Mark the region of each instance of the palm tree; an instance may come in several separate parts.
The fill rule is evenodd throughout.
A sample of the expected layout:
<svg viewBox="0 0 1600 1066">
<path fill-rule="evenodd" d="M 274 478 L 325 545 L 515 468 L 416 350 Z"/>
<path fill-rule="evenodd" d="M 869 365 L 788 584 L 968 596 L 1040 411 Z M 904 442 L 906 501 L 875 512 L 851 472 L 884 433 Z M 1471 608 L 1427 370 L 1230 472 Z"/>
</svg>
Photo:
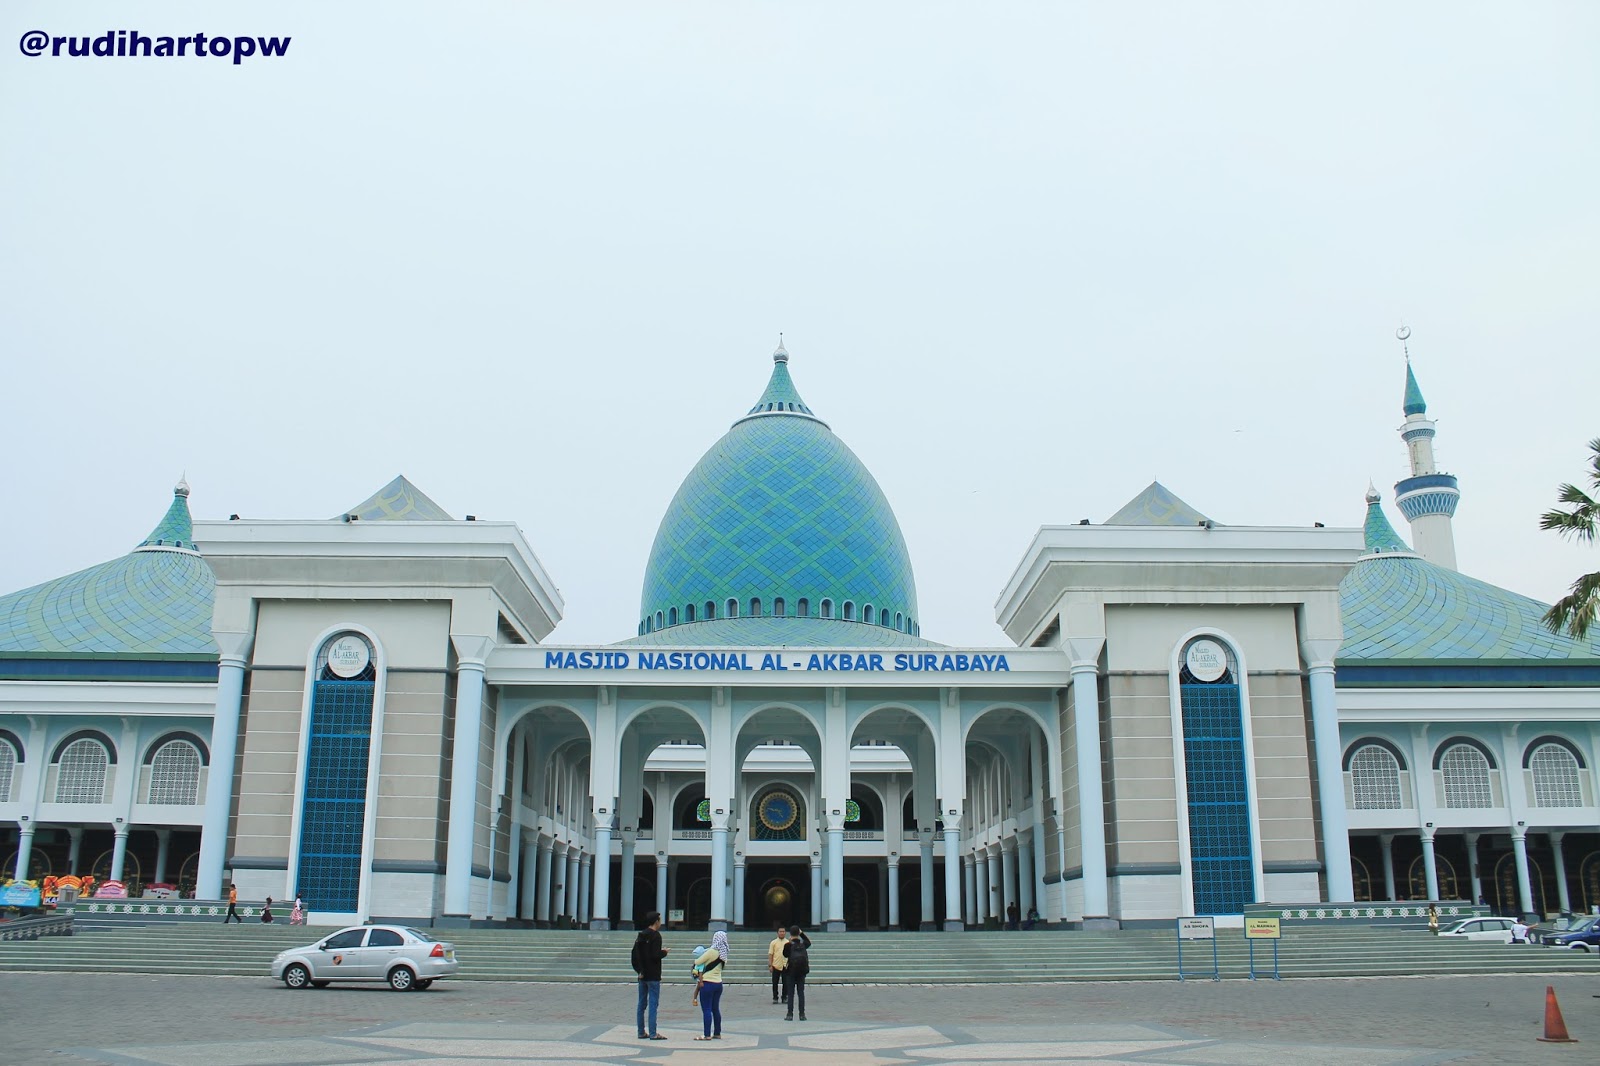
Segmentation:
<svg viewBox="0 0 1600 1066">
<path fill-rule="evenodd" d="M 1600 571 L 1583 575 L 1572 584 L 1570 593 L 1555 603 L 1543 617 L 1544 624 L 1553 632 L 1565 631 L 1575 639 L 1584 640 L 1600 612 Z M 1561 504 L 1570 505 L 1570 510 L 1553 509 L 1541 516 L 1540 527 L 1591 544 L 1595 541 L 1600 521 L 1600 502 L 1575 484 L 1563 484 L 1557 496 Z M 1588 446 L 1592 454 L 1588 479 L 1595 492 L 1600 493 L 1600 438 L 1595 438 Z"/>
</svg>

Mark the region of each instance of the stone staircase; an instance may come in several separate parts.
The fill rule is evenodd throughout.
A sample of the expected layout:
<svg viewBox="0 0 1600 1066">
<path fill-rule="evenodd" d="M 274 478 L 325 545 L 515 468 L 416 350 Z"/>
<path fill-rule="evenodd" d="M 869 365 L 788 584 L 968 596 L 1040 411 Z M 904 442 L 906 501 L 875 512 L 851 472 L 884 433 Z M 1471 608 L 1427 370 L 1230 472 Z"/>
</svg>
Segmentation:
<svg viewBox="0 0 1600 1066">
<path fill-rule="evenodd" d="M 1177 943 L 1168 931 L 1127 930 L 1115 932 L 846 933 L 813 935 L 811 983 L 925 984 L 1049 981 L 1174 980 L 1177 975 Z M 312 942 L 332 928 L 184 923 L 141 924 L 127 921 L 99 923 L 72 936 L 0 944 L 0 971 L 111 972 L 200 975 L 265 976 L 276 951 Z M 1600 974 L 1600 956 L 1554 948 L 1438 939 L 1422 928 L 1297 926 L 1286 922 L 1279 946 L 1279 973 L 1286 978 L 1566 972 Z M 623 982 L 635 980 L 629 964 L 632 932 L 540 931 L 467 929 L 436 932 L 457 945 L 462 980 Z M 730 981 L 765 982 L 766 933 L 738 932 L 729 935 L 734 959 L 728 971 Z M 710 941 L 704 932 L 666 932 L 668 982 L 687 982 L 694 947 Z M 1218 959 L 1225 980 L 1247 976 L 1249 947 L 1240 930 L 1218 930 Z M 1210 977 L 1211 944 L 1198 940 L 1184 945 L 1184 967 L 1191 980 Z M 1272 974 L 1271 942 L 1257 941 L 1257 974 Z"/>
</svg>

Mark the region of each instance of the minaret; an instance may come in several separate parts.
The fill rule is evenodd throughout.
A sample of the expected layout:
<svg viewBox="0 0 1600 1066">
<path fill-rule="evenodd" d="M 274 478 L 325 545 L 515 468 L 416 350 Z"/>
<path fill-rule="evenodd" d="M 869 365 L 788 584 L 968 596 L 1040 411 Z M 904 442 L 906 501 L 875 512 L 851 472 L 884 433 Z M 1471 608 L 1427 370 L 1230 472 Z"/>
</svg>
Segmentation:
<svg viewBox="0 0 1600 1066">
<path fill-rule="evenodd" d="M 1399 431 L 1409 451 L 1411 476 L 1396 483 L 1396 504 L 1411 525 L 1416 552 L 1429 562 L 1454 570 L 1457 566 L 1451 521 L 1460 497 L 1456 476 L 1439 471 L 1434 461 L 1433 446 L 1436 423 L 1426 417 L 1426 405 L 1410 363 L 1408 345 L 1406 351 L 1406 385 L 1404 397 L 1405 422 Z M 1404 345 L 1410 334 L 1409 327 L 1403 327 L 1395 333 Z"/>
</svg>

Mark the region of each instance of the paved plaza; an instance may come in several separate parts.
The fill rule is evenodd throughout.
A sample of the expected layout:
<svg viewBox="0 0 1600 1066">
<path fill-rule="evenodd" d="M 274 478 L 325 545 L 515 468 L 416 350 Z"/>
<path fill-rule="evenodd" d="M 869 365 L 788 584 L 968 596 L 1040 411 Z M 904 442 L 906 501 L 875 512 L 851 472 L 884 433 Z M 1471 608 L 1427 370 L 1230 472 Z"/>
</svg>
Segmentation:
<svg viewBox="0 0 1600 1066">
<path fill-rule="evenodd" d="M 686 1063 L 938 1066 L 947 1063 L 1137 1063 L 1206 1066 L 1294 1063 L 1354 1066 L 1361 1064 L 1593 1062 L 1600 1049 L 1600 979 L 1575 976 L 1139 983 L 1085 983 L 966 987 L 815 986 L 810 997 L 810 1022 L 785 1023 L 764 987 L 730 985 L 724 1001 L 725 1039 L 715 1044 L 695 1043 L 700 1013 L 689 1005 L 688 982 L 668 984 L 660 1020 L 667 1041 L 639 1042 L 633 1028 L 633 989 L 611 985 L 441 982 L 427 993 L 396 993 L 377 987 L 294 992 L 262 979 L 0 973 L 0 1001 L 4 1006 L 0 1061 L 20 1063 L 215 1066 L 374 1064 L 668 1064 Z M 1554 984 L 1576 1045 L 1540 1044 L 1545 985 Z"/>
</svg>

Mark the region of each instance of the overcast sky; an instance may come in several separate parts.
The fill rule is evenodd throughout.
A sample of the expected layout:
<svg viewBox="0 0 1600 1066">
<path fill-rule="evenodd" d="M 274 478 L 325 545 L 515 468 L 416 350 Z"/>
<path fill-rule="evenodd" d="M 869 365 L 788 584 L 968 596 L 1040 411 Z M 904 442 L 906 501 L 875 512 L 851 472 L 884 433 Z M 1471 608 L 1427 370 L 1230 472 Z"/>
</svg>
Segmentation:
<svg viewBox="0 0 1600 1066">
<path fill-rule="evenodd" d="M 1537 530 L 1559 482 L 1581 478 L 1600 393 L 1600 6 L 1591 3 L 1285 4 L 32 4 L 0 8 L 0 285 L 7 453 L 0 467 L 0 590 L 19 589 L 122 554 L 150 531 L 186 470 L 195 517 L 329 517 L 403 472 L 453 514 L 517 521 L 564 594 L 568 615 L 551 640 L 600 644 L 633 635 L 647 552 L 669 499 L 697 459 L 762 392 L 780 329 L 800 393 L 874 472 L 897 513 L 915 565 L 924 635 L 951 644 L 1001 644 L 993 603 L 1039 525 L 1105 519 L 1154 477 L 1221 523 L 1359 525 L 1369 478 L 1391 499 L 1407 459 L 1398 435 L 1405 364 L 1393 330 L 1406 323 L 1442 466 L 1461 478 L 1456 544 L 1463 571 L 1549 602 L 1600 556 Z M 147 34 L 292 35 L 283 59 L 24 58 L 21 33 L 96 34 L 125 27 Z"/>
</svg>

